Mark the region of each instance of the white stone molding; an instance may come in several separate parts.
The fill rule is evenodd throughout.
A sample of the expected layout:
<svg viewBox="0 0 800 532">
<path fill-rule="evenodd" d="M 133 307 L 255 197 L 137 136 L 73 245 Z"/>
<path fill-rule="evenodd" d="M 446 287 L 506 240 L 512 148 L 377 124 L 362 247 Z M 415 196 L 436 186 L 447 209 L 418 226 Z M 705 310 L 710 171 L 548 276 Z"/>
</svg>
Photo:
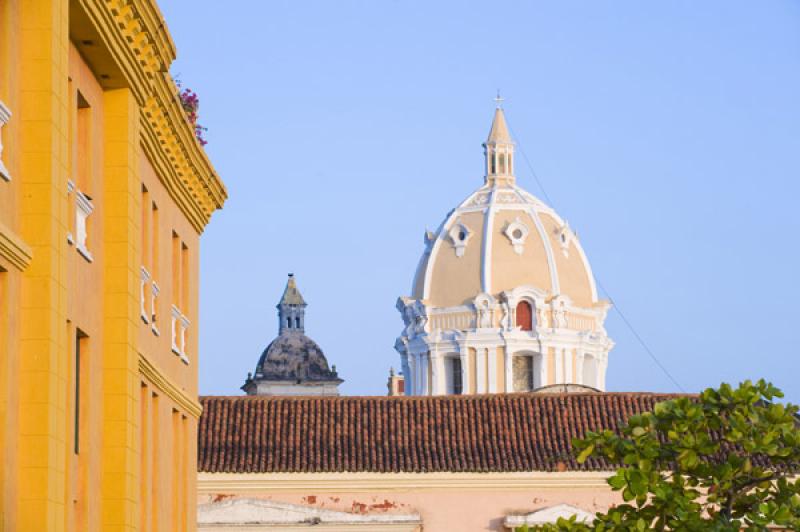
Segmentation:
<svg viewBox="0 0 800 532">
<path fill-rule="evenodd" d="M 11 112 L 5 104 L 0 100 L 0 178 L 6 181 L 11 181 L 11 175 L 3 161 L 2 155 L 3 151 L 2 134 L 3 127 L 8 123 L 11 117 Z"/>
<path fill-rule="evenodd" d="M 448 235 L 452 243 L 456 256 L 460 258 L 464 255 L 466 246 L 467 246 L 474 233 L 462 222 L 459 221 L 452 226 L 448 232 Z"/>
<path fill-rule="evenodd" d="M 67 190 L 68 202 L 70 201 L 69 197 L 75 190 L 75 183 L 71 180 L 67 180 Z M 72 232 L 68 230 L 67 235 L 67 241 L 69 245 L 74 245 L 75 241 L 74 236 Z"/>
<path fill-rule="evenodd" d="M 482 394 L 487 392 L 486 385 L 487 377 L 488 349 L 484 347 L 476 348 L 476 393 Z"/>
<path fill-rule="evenodd" d="M 558 505 L 545 508 L 523 515 L 509 515 L 504 520 L 504 526 L 509 529 L 515 530 L 524 526 L 533 526 L 551 524 L 555 524 L 560 518 L 567 519 L 576 515 L 576 521 L 580 523 L 591 523 L 594 519 L 594 515 L 574 506 L 563 504 Z"/>
<path fill-rule="evenodd" d="M 149 282 L 151 278 L 150 274 L 143 264 L 140 269 L 140 316 L 143 322 L 146 324 L 150 323 L 149 314 L 146 308 L 147 304 L 147 293 Z"/>
<path fill-rule="evenodd" d="M 566 220 L 556 232 L 557 238 L 562 252 L 565 257 L 569 257 L 569 248 L 572 243 L 577 241 L 577 236 L 571 228 Z"/>
<path fill-rule="evenodd" d="M 160 332 L 157 326 L 157 298 L 160 291 L 159 285 L 153 279 L 151 286 L 150 312 L 151 316 L 151 330 L 156 336 L 160 336 Z"/>
<path fill-rule="evenodd" d="M 497 393 L 497 348 L 486 348 L 487 360 L 487 365 L 488 393 Z"/>
<path fill-rule="evenodd" d="M 557 384 L 565 382 L 564 375 L 564 362 L 563 358 L 564 354 L 564 350 L 561 348 L 555 348 L 555 368 L 554 377 Z"/>
<path fill-rule="evenodd" d="M 181 358 L 182 361 L 188 365 L 189 359 L 186 353 L 186 342 L 187 331 L 190 324 L 189 319 L 182 313 L 178 307 L 172 304 L 171 320 L 172 342 L 172 351 Z"/>
<path fill-rule="evenodd" d="M 354 513 L 327 509 L 309 505 L 290 504 L 262 498 L 234 498 L 197 505 L 197 524 L 200 531 L 212 531 L 248 529 L 269 530 L 304 528 L 312 527 L 316 530 L 348 530 L 413 532 L 418 530 L 422 523 L 421 517 L 417 514 L 377 513 Z"/>
<path fill-rule="evenodd" d="M 515 252 L 520 255 L 524 252 L 524 244 L 529 234 L 530 230 L 527 225 L 524 224 L 518 216 L 513 222 L 508 223 L 503 231 L 503 233 L 509 240 L 512 245 Z"/>
<path fill-rule="evenodd" d="M 437 346 L 433 345 L 431 349 L 429 357 L 430 363 L 430 371 L 431 381 L 430 385 L 431 389 L 431 395 L 442 395 L 448 392 L 442 381 L 445 377 L 444 358 L 438 351 Z"/>
<path fill-rule="evenodd" d="M 477 318 L 476 321 L 476 329 L 493 329 L 495 326 L 494 313 L 497 303 L 494 297 L 486 293 L 480 293 L 473 301 Z"/>
<path fill-rule="evenodd" d="M 555 294 L 560 293 L 560 284 L 554 255 L 550 239 L 538 215 L 539 210 L 552 214 L 559 220 L 554 212 L 535 197 L 514 185 L 513 189 L 520 199 L 521 203 L 527 204 L 526 210 L 532 220 L 537 231 L 543 243 L 550 273 L 551 281 L 551 291 Z"/>
<path fill-rule="evenodd" d="M 484 232 L 482 246 L 481 271 L 481 278 L 482 290 L 487 293 L 491 293 L 492 289 L 491 285 L 492 273 L 492 262 L 491 257 L 494 226 L 494 221 L 496 210 L 496 204 L 495 200 L 497 193 L 497 189 L 493 187 L 489 200 L 489 205 L 485 215 L 484 226 Z"/>
<path fill-rule="evenodd" d="M 406 384 L 406 393 L 411 396 L 418 395 L 417 386 L 417 382 L 418 378 L 416 372 L 416 356 L 412 354 L 406 354 L 405 361 L 408 368 L 406 375 L 408 376 Z"/>
<path fill-rule="evenodd" d="M 461 361 L 462 379 L 462 394 L 468 394 L 474 392 L 470 389 L 471 385 L 471 372 L 470 372 L 468 356 L 469 352 L 468 349 L 465 348 L 458 351 L 458 355 Z"/>
<path fill-rule="evenodd" d="M 87 261 L 92 262 L 93 258 L 87 246 L 87 236 L 88 232 L 87 228 L 88 220 L 94 209 L 91 200 L 82 192 L 76 188 L 75 191 L 76 211 L 75 230 L 75 246 L 77 250 Z"/>
</svg>

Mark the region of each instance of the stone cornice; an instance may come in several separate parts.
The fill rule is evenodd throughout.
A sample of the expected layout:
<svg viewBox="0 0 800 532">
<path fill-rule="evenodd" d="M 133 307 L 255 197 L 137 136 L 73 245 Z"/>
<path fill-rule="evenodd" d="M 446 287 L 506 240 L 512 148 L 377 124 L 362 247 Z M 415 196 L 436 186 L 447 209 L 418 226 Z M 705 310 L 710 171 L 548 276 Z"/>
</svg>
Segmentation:
<svg viewBox="0 0 800 532">
<path fill-rule="evenodd" d="M 518 490 L 568 488 L 610 489 L 606 480 L 614 472 L 534 472 L 512 473 L 281 473 L 251 473 L 247 474 L 198 472 L 198 493 L 288 492 L 312 492 L 316 491 L 335 492 L 415 491 L 466 490 Z"/>
<path fill-rule="evenodd" d="M 224 186 L 194 134 L 194 127 L 189 123 L 178 96 L 178 89 L 168 72 L 176 53 L 174 44 L 169 34 L 160 11 L 153 0 L 78 0 L 105 48 L 104 52 L 119 71 L 124 86 L 130 89 L 142 111 L 142 144 L 170 194 L 198 232 L 202 232 L 214 210 L 221 208 L 227 196 Z"/>
<path fill-rule="evenodd" d="M 23 272 L 28 266 L 32 258 L 32 253 L 31 249 L 20 237 L 15 234 L 6 226 L 0 223 L 0 256 L 6 259 L 15 267 Z"/>
<path fill-rule="evenodd" d="M 165 395 L 179 405 L 189 414 L 198 419 L 202 412 L 202 407 L 196 399 L 191 397 L 182 390 L 165 375 L 149 360 L 140 354 L 139 359 L 139 372 L 143 376 Z"/>
</svg>

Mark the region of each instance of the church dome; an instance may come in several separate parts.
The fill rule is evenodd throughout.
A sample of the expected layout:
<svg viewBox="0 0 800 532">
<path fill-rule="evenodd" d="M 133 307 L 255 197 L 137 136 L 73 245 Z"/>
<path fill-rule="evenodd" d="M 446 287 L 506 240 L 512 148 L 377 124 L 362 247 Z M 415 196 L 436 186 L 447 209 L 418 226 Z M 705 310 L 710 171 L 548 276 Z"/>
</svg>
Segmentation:
<svg viewBox="0 0 800 532">
<path fill-rule="evenodd" d="M 485 183 L 450 212 L 436 231 L 425 233 L 426 247 L 417 269 L 412 288 L 412 297 L 437 307 L 452 307 L 469 303 L 480 293 L 498 294 L 522 286 L 534 287 L 546 294 L 567 296 L 575 306 L 591 307 L 598 301 L 594 279 L 587 259 L 575 233 L 551 207 L 516 185 L 513 172 L 514 160 L 513 146 L 502 109 L 498 108 L 486 143 L 487 163 Z"/>
<path fill-rule="evenodd" d="M 320 346 L 305 334 L 305 310 L 307 305 L 298 288 L 293 274 L 289 274 L 289 278 L 282 297 L 277 306 L 279 323 L 279 334 L 262 353 L 256 365 L 255 374 L 249 374 L 242 388 L 248 395 L 338 395 L 338 385 L 344 381 L 338 377 L 335 366 L 330 367 Z"/>
<path fill-rule="evenodd" d="M 405 325 L 394 345 L 401 357 L 405 393 L 410 395 L 524 392 L 550 385 L 579 385 L 604 390 L 608 353 L 614 345 L 603 326 L 611 303 L 598 300 L 593 273 L 575 232 L 551 207 L 517 185 L 514 173 L 515 148 L 502 108 L 497 106 L 488 138 L 483 144 L 485 159 L 483 184 L 449 213 L 435 231 L 426 231 L 424 251 L 417 268 L 409 298 L 401 295 L 396 304 Z"/>
<path fill-rule="evenodd" d="M 310 338 L 304 334 L 297 332 L 284 332 L 271 342 L 261 355 L 256 367 L 256 378 L 261 378 L 269 380 L 284 381 L 329 380 L 337 378 L 336 374 L 329 369 L 328 363 L 320 347 Z"/>
</svg>

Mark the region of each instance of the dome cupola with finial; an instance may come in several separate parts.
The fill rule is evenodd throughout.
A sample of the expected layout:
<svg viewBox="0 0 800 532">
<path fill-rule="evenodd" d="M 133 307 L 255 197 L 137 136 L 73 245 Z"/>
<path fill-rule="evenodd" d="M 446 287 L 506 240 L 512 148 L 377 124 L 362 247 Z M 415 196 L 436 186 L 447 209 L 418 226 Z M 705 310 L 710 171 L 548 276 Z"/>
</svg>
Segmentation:
<svg viewBox="0 0 800 532">
<path fill-rule="evenodd" d="M 327 360 L 320 347 L 305 334 L 305 310 L 307 305 L 298 288 L 293 274 L 289 274 L 289 278 L 282 297 L 277 306 L 279 321 L 279 334 L 263 352 L 256 366 L 255 374 L 250 374 L 242 388 L 248 395 L 339 395 L 338 386 L 344 381 L 339 378 L 334 366 L 329 368 Z"/>
<path fill-rule="evenodd" d="M 435 232 L 425 232 L 424 247 L 409 297 L 398 298 L 397 306 L 406 325 L 395 345 L 401 357 L 406 394 L 415 395 L 458 393 L 490 393 L 526 391 L 554 384 L 575 384 L 603 390 L 608 353 L 613 345 L 603 326 L 610 303 L 598 299 L 592 272 L 577 235 L 566 222 L 549 206 L 517 185 L 515 174 L 515 147 L 499 97 L 489 134 L 483 145 L 485 157 L 484 184 L 449 213 Z"/>
</svg>

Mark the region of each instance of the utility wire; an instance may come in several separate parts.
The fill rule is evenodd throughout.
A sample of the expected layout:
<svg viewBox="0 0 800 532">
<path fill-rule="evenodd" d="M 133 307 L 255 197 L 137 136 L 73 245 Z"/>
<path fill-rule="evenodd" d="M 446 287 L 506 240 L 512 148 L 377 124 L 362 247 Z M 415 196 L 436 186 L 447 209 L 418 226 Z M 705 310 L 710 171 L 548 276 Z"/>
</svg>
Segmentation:
<svg viewBox="0 0 800 532">
<path fill-rule="evenodd" d="M 646 352 L 659 368 L 666 376 L 680 391 L 685 393 L 686 391 L 661 362 L 642 337 L 636 330 L 600 280 L 596 277 L 597 284 L 611 303 L 613 307 L 627 327 L 638 341 Z M 547 193 L 545 188 L 534 169 L 522 146 L 520 138 L 506 121 L 513 138 L 517 139 L 517 147 L 522 155 L 530 172 L 534 178 L 548 204 L 554 209 L 556 206 Z"/>
</svg>

